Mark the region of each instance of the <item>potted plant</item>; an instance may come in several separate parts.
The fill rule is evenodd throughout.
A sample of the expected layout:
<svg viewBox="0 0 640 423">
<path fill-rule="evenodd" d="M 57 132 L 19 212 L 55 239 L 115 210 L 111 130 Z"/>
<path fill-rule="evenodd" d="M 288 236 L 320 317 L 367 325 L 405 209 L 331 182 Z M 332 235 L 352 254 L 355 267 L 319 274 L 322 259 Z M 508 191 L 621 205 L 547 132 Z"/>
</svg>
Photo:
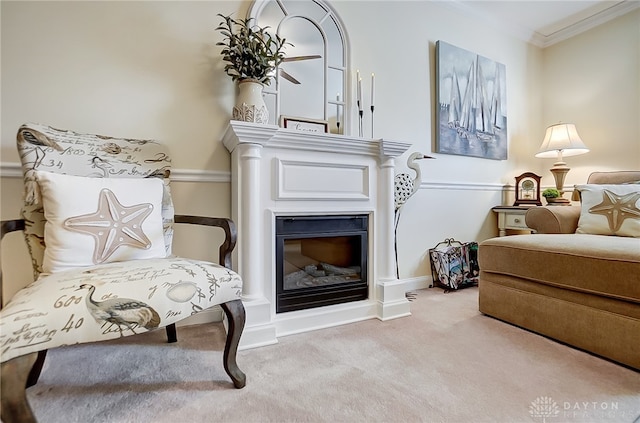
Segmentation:
<svg viewBox="0 0 640 423">
<path fill-rule="evenodd" d="M 542 192 L 542 196 L 545 197 L 546 200 L 548 204 L 552 204 L 556 202 L 558 201 L 556 200 L 562 198 L 560 191 L 555 188 L 547 188 Z"/>
<path fill-rule="evenodd" d="M 268 27 L 261 27 L 252 24 L 252 18 L 244 19 L 234 19 L 229 16 L 218 14 L 223 20 L 216 29 L 224 36 L 223 40 L 215 44 L 223 47 L 222 51 L 223 59 L 226 63 L 224 70 L 226 74 L 232 77 L 233 81 L 237 81 L 240 90 L 236 105 L 233 110 L 233 119 L 261 123 L 268 123 L 268 112 L 262 96 L 262 89 L 265 84 L 269 85 L 277 67 L 285 57 L 283 50 L 287 44 L 285 39 L 267 32 Z"/>
</svg>

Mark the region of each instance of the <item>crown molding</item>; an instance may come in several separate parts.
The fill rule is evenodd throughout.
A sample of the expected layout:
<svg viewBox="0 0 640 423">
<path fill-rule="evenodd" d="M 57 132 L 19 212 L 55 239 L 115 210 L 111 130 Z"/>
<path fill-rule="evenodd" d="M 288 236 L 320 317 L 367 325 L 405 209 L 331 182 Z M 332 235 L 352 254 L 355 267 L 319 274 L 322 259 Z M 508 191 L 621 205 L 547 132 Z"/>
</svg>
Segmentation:
<svg viewBox="0 0 640 423">
<path fill-rule="evenodd" d="M 574 22 L 567 19 L 565 27 L 548 35 L 545 35 L 538 32 L 496 17 L 468 3 L 464 3 L 460 0 L 451 0 L 438 3 L 480 20 L 501 31 L 512 35 L 522 40 L 541 48 L 545 48 L 579 34 L 639 8 L 640 8 L 640 1 L 636 0 L 624 0 L 614 3 L 609 7 L 590 16 Z"/>
<path fill-rule="evenodd" d="M 565 40 L 603 24 L 618 17 L 640 8 L 640 1 L 634 0 L 625 0 L 614 4 L 610 7 L 591 16 L 580 20 L 543 38 L 541 47 L 544 48 Z"/>
</svg>

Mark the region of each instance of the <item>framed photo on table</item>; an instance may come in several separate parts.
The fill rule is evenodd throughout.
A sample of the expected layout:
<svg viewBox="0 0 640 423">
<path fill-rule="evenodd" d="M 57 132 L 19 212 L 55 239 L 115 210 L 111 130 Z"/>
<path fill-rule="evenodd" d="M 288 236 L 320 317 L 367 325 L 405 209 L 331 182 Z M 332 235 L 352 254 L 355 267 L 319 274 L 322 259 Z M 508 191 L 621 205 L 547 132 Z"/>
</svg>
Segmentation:
<svg viewBox="0 0 640 423">
<path fill-rule="evenodd" d="M 515 188 L 515 199 L 514 206 L 525 205 L 533 205 L 542 206 L 540 190 L 540 183 L 541 177 L 531 172 L 526 172 L 514 178 L 516 179 Z"/>
<path fill-rule="evenodd" d="M 282 115 L 284 116 L 280 116 L 280 126 L 283 128 L 293 129 L 309 133 L 327 133 L 329 129 L 327 121 L 293 117 Z"/>
</svg>

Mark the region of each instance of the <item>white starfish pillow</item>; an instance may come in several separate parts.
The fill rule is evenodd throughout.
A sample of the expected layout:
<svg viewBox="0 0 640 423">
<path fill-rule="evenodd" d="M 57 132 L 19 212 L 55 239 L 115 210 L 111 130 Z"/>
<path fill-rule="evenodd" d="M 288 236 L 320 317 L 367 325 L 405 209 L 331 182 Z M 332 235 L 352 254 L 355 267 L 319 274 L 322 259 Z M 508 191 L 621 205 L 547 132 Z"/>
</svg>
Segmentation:
<svg viewBox="0 0 640 423">
<path fill-rule="evenodd" d="M 109 262 L 148 258 L 160 258 L 166 256 L 161 211 L 161 206 L 163 191 L 163 181 L 157 178 L 98 178 L 82 177 L 38 171 L 36 177 L 42 195 L 45 218 L 45 251 L 43 265 L 43 273 L 53 273 L 73 268 L 90 266 Z"/>
<path fill-rule="evenodd" d="M 581 212 L 576 233 L 625 236 L 632 237 L 640 237 L 640 184 L 599 185 L 593 184 L 577 185 L 576 189 L 581 193 Z"/>
</svg>

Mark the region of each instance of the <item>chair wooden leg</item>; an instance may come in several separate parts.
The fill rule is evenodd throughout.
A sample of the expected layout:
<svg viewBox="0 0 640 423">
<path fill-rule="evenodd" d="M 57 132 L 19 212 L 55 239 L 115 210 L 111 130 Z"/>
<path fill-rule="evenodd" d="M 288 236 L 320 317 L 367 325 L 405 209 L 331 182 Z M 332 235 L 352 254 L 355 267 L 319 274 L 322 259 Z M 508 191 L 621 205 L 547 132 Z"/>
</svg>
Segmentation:
<svg viewBox="0 0 640 423">
<path fill-rule="evenodd" d="M 34 365 L 38 359 L 38 353 L 32 353 L 27 355 L 14 358 L 1 364 L 0 371 L 0 385 L 1 389 L 0 402 L 0 416 L 4 423 L 8 423 L 17 422 L 24 423 L 37 422 L 28 403 L 26 395 L 26 389 L 27 381 Z"/>
<path fill-rule="evenodd" d="M 168 343 L 173 343 L 177 342 L 176 324 L 171 324 L 167 326 L 166 325 L 166 330 L 168 341 Z"/>
<path fill-rule="evenodd" d="M 223 358 L 225 370 L 233 382 L 235 387 L 239 389 L 246 385 L 246 376 L 238 367 L 236 361 L 236 355 L 239 342 L 245 323 L 245 310 L 241 300 L 236 300 L 221 304 L 221 306 L 227 318 L 228 324 L 228 329 Z"/>
<path fill-rule="evenodd" d="M 37 383 L 39 378 L 46 358 L 47 350 L 38 351 L 38 355 L 36 361 L 31 370 L 28 377 L 27 381 L 26 388 L 33 386 Z"/>
</svg>

